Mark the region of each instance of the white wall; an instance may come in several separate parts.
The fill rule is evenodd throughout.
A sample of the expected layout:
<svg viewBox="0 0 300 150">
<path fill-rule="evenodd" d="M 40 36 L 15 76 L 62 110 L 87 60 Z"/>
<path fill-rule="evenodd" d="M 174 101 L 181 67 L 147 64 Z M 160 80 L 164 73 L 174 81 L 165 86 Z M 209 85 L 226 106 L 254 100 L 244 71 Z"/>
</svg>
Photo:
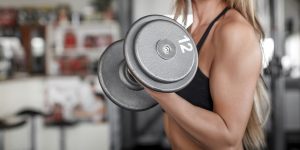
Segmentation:
<svg viewBox="0 0 300 150">
<path fill-rule="evenodd" d="M 27 107 L 39 109 L 43 109 L 44 107 L 44 86 L 43 79 L 41 78 L 36 78 L 34 79 L 22 79 L 6 81 L 2 81 L 0 84 L 0 117 L 5 116 L 16 113 L 22 108 L 27 108 Z"/>
</svg>

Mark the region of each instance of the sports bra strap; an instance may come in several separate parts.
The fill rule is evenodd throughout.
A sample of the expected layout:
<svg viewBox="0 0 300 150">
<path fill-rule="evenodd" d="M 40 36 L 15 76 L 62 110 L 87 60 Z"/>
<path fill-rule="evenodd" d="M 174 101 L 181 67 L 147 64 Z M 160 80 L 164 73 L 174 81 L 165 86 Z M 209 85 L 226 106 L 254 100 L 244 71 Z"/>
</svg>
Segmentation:
<svg viewBox="0 0 300 150">
<path fill-rule="evenodd" d="M 210 23 L 206 30 L 197 44 L 197 48 L 198 52 L 199 52 L 204 43 L 208 36 L 210 31 L 211 31 L 211 30 L 213 26 L 218 20 L 220 18 L 230 9 L 230 7 L 226 7 L 214 20 Z"/>
</svg>

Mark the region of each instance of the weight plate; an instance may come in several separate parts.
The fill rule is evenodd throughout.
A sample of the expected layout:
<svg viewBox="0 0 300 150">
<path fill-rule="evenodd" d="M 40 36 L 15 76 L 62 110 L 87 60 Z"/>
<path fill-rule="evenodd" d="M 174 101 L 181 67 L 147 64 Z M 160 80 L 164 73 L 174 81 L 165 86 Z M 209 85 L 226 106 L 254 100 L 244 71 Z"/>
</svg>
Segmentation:
<svg viewBox="0 0 300 150">
<path fill-rule="evenodd" d="M 127 85 L 123 81 L 124 76 L 120 72 L 120 70 L 124 69 L 124 57 L 122 53 L 123 47 L 123 41 L 117 41 L 109 46 L 101 56 L 99 61 L 98 68 L 98 76 L 100 84 L 106 96 L 113 102 L 119 106 L 126 109 L 139 111 L 149 109 L 157 104 L 144 90 L 140 90 L 132 88 Z"/>
<path fill-rule="evenodd" d="M 156 20 L 154 21 L 150 21 L 139 30 L 136 36 L 134 44 L 134 50 L 138 63 L 145 73 L 155 80 L 169 83 L 178 81 L 186 77 L 191 70 L 195 60 L 193 55 L 197 55 L 196 46 L 192 45 L 193 41 L 188 37 L 186 35 L 185 29 L 183 29 L 179 26 L 170 21 L 162 20 Z"/>
<path fill-rule="evenodd" d="M 187 37 L 190 39 L 192 39 L 188 32 L 178 23 L 172 19 L 164 16 L 158 15 L 151 15 L 142 18 L 136 21 L 127 33 L 124 44 L 124 53 L 125 57 L 128 67 L 133 75 L 134 75 L 139 82 L 145 86 L 156 91 L 163 92 L 175 92 L 183 88 L 189 84 L 193 78 L 197 70 L 198 66 L 198 56 L 196 48 L 194 50 L 193 48 L 194 57 L 190 59 L 194 59 L 190 72 L 182 79 L 175 82 L 164 82 L 155 80 L 144 71 L 139 64 L 134 51 L 135 43 L 135 39 L 137 34 L 142 28 L 144 26 L 152 21 L 156 21 L 158 20 L 165 21 L 169 21 L 180 27 Z M 192 47 L 196 47 L 194 42 L 191 40 Z M 166 31 L 160 31 L 164 33 L 168 31 L 168 29 L 164 30 Z M 156 47 L 154 47 L 154 50 L 156 50 Z M 173 59 L 172 57 L 168 60 Z M 178 53 L 178 50 L 175 52 Z M 175 79 L 170 79 L 173 80 L 177 80 Z M 179 78 L 181 77 L 177 77 L 177 79 Z"/>
</svg>

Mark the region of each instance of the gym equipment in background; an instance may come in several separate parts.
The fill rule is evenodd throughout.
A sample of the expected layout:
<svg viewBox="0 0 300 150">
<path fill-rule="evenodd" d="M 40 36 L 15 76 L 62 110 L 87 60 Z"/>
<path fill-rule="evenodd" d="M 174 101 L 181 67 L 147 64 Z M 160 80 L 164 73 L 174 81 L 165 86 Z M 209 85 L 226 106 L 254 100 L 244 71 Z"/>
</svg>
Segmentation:
<svg viewBox="0 0 300 150">
<path fill-rule="evenodd" d="M 8 130 L 12 130 L 20 127 L 26 124 L 26 119 L 20 117 L 14 116 L 7 116 L 9 117 L 4 117 L 0 118 L 0 150 L 4 150 L 5 148 L 4 141 L 5 141 L 4 137 L 5 138 L 4 132 Z"/>
<path fill-rule="evenodd" d="M 39 110 L 32 108 L 25 108 L 21 110 L 15 114 L 16 116 L 23 117 L 28 120 L 30 120 L 30 150 L 36 150 L 36 123 L 35 118 L 38 116 L 44 117 L 48 115 L 47 114 L 43 112 L 40 110 Z"/>
</svg>

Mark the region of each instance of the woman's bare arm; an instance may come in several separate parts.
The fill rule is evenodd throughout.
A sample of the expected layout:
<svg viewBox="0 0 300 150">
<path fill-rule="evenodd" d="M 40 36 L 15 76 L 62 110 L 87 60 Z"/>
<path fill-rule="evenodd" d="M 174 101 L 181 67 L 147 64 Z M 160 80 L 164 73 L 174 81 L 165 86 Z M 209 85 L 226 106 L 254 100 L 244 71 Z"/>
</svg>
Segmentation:
<svg viewBox="0 0 300 150">
<path fill-rule="evenodd" d="M 192 136 L 202 144 L 206 145 L 209 148 L 215 149 L 236 148 L 240 145 L 245 130 L 247 125 L 253 103 L 254 93 L 257 81 L 258 80 L 261 66 L 261 55 L 258 41 L 251 27 L 237 23 L 228 23 L 216 30 L 215 36 L 213 41 L 218 42 L 214 44 L 216 53 L 214 59 L 210 72 L 210 88 L 214 104 L 214 108 L 213 112 L 201 108 L 193 105 L 174 93 L 162 93 L 151 91 L 147 89 L 148 93 L 153 96 L 164 110 L 172 117 L 176 120 L 176 122 Z"/>
</svg>

